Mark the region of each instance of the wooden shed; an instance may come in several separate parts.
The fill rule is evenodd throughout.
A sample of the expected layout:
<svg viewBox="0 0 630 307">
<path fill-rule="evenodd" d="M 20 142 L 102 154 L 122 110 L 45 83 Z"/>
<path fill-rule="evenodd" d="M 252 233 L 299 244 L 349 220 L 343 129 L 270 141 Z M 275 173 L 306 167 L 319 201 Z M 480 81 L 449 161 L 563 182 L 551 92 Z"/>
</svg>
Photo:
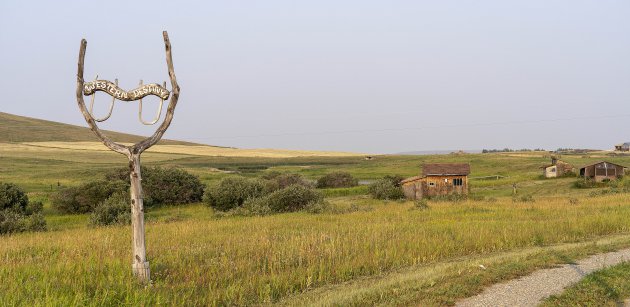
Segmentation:
<svg viewBox="0 0 630 307">
<path fill-rule="evenodd" d="M 405 179 L 401 183 L 405 196 L 409 199 L 420 199 L 424 197 L 428 197 L 452 194 L 468 194 L 468 176 L 470 172 L 470 165 L 466 163 L 432 163 L 432 164 L 423 164 L 421 176 L 416 176 Z"/>
<path fill-rule="evenodd" d="M 552 158 L 551 163 L 543 166 L 541 168 L 543 171 L 543 175 L 547 178 L 551 178 L 560 177 L 566 174 L 573 172 L 573 167 L 571 164 Z"/>
<path fill-rule="evenodd" d="M 626 142 L 624 143 L 615 145 L 615 151 L 630 151 L 630 142 Z"/>
<path fill-rule="evenodd" d="M 606 179 L 615 180 L 622 177 L 624 173 L 625 167 L 617 164 L 605 161 L 601 161 L 596 163 L 595 163 L 581 167 L 579 173 L 581 177 L 593 179 L 598 182 L 602 181 Z"/>
</svg>

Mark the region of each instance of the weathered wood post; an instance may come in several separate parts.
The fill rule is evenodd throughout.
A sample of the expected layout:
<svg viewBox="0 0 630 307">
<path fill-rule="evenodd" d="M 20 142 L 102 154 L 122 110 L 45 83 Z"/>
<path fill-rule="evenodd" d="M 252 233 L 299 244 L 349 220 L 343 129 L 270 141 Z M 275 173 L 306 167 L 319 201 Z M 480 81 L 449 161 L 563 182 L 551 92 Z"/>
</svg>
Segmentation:
<svg viewBox="0 0 630 307">
<path fill-rule="evenodd" d="M 180 90 L 175 75 L 172 60 L 171 47 L 168 35 L 164 30 L 163 35 L 166 52 L 166 59 L 172 90 L 172 94 L 165 118 L 153 135 L 131 146 L 126 146 L 113 141 L 98 128 L 96 121 L 103 121 L 108 119 L 96 120 L 91 112 L 87 110 L 83 96 L 95 95 L 98 90 L 110 94 L 115 100 L 130 101 L 140 100 L 140 120 L 144 123 L 141 112 L 142 98 L 148 95 L 154 95 L 160 97 L 163 101 L 168 98 L 171 93 L 164 87 L 157 84 L 150 84 L 142 85 L 134 90 L 127 92 L 119 88 L 116 83 L 104 80 L 96 80 L 85 83 L 83 78 L 84 68 L 84 61 L 87 43 L 83 38 L 81 42 L 78 63 L 76 97 L 80 110 L 91 129 L 105 146 L 118 153 L 125 155 L 128 159 L 129 163 L 131 187 L 130 191 L 131 197 L 131 206 L 133 238 L 133 250 L 132 271 L 141 283 L 148 283 L 150 279 L 150 269 L 146 254 L 144 222 L 144 214 L 140 154 L 160 140 L 172 121 Z M 113 103 L 110 109 L 110 114 Z"/>
</svg>

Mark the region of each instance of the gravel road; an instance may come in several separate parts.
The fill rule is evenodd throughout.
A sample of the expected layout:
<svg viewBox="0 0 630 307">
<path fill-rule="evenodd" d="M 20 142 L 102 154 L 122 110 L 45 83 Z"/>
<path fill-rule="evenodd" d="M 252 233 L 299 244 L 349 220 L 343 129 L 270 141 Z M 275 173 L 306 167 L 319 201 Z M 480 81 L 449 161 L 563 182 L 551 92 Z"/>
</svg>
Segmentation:
<svg viewBox="0 0 630 307">
<path fill-rule="evenodd" d="M 503 283 L 497 284 L 490 287 L 480 294 L 476 296 L 465 299 L 457 303 L 456 306 L 536 306 L 544 299 L 552 295 L 562 293 L 563 289 L 577 282 L 586 275 L 597 270 L 623 262 L 630 260 L 630 248 L 619 251 L 595 255 L 580 261 L 576 264 L 567 264 L 557 268 L 547 269 L 536 271 L 529 275 Z"/>
</svg>

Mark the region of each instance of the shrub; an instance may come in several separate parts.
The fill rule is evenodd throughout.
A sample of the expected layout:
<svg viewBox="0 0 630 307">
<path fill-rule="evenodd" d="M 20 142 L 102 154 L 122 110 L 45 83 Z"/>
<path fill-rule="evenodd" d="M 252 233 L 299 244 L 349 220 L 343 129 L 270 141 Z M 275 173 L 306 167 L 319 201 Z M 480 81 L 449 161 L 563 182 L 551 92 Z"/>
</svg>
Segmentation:
<svg viewBox="0 0 630 307">
<path fill-rule="evenodd" d="M 29 201 L 25 209 L 25 214 L 27 215 L 31 215 L 35 214 L 40 213 L 43 211 L 43 203 L 40 201 Z"/>
<path fill-rule="evenodd" d="M 58 210 L 65 213 L 86 213 L 90 212 L 100 203 L 107 199 L 113 194 L 117 192 L 126 192 L 128 189 L 128 184 L 120 180 L 109 181 L 105 180 L 98 180 L 89 182 L 80 186 L 66 188 L 61 190 L 52 197 L 52 205 Z"/>
<path fill-rule="evenodd" d="M 383 177 L 384 180 L 388 180 L 391 181 L 392 184 L 398 187 L 402 186 L 401 185 L 401 181 L 405 179 L 405 178 L 399 175 L 387 175 Z"/>
<path fill-rule="evenodd" d="M 368 190 L 369 194 L 376 199 L 391 200 L 400 199 L 404 198 L 404 194 L 402 189 L 399 184 L 398 187 L 392 180 L 387 178 L 382 179 L 378 180 L 373 183 L 369 185 Z"/>
<path fill-rule="evenodd" d="M 9 183 L 0 183 L 0 234 L 28 231 L 41 231 L 46 230 L 46 221 L 41 213 L 43 206 L 41 202 L 29 202 L 28 198 L 25 192 L 16 185 Z"/>
<path fill-rule="evenodd" d="M 129 224 L 131 221 L 131 208 L 129 194 L 122 192 L 117 192 L 95 207 L 90 217 L 90 225 L 100 226 L 116 224 Z"/>
<path fill-rule="evenodd" d="M 294 212 L 306 209 L 311 206 L 323 201 L 323 196 L 317 191 L 312 188 L 305 187 L 300 185 L 293 185 L 273 192 L 265 196 L 257 198 L 251 198 L 247 200 L 243 206 L 245 209 L 249 210 L 255 214 L 260 214 Z"/>
<path fill-rule="evenodd" d="M 596 181 L 589 178 L 580 178 L 574 182 L 573 186 L 576 188 L 584 189 L 589 188 L 601 187 L 605 187 L 609 185 L 609 181 L 597 182 Z"/>
<path fill-rule="evenodd" d="M 28 198 L 25 192 L 20 188 L 16 185 L 9 183 L 0 183 L 0 210 L 5 210 L 10 209 L 16 212 L 20 213 L 24 212 L 28 204 Z"/>
<path fill-rule="evenodd" d="M 273 170 L 275 171 L 269 171 L 262 175 L 261 177 L 264 179 L 268 180 L 272 180 L 281 175 L 283 173 Z"/>
<path fill-rule="evenodd" d="M 312 184 L 301 176 L 300 174 L 290 173 L 286 173 L 284 174 L 280 174 L 271 179 L 276 182 L 277 182 L 279 190 L 280 189 L 282 189 L 292 185 L 300 185 L 306 187 L 312 187 Z"/>
<path fill-rule="evenodd" d="M 27 230 L 27 221 L 24 215 L 12 210 L 0 210 L 0 234 L 4 234 L 18 232 L 22 232 Z"/>
<path fill-rule="evenodd" d="M 247 199 L 259 197 L 268 194 L 274 187 L 268 181 L 259 179 L 250 179 L 243 177 L 228 177 L 215 184 L 208 187 L 204 195 L 204 201 L 213 208 L 220 211 L 227 211 L 242 206 Z"/>
<path fill-rule="evenodd" d="M 323 176 L 317 180 L 317 188 L 333 188 L 352 187 L 358 185 L 358 180 L 356 179 L 350 174 L 346 172 L 334 172 Z"/>
<path fill-rule="evenodd" d="M 47 230 L 47 225 L 44 216 L 40 213 L 36 213 L 31 215 L 26 218 L 26 230 L 31 231 L 43 231 Z"/>
<path fill-rule="evenodd" d="M 197 202 L 202 201 L 204 190 L 204 186 L 201 182 L 198 177 L 183 170 L 175 168 L 147 167 L 142 167 L 141 172 L 144 197 L 144 205 L 148 207 L 165 204 L 169 204 L 173 205 Z M 120 168 L 109 172 L 105 176 L 106 180 L 123 181 L 129 186 L 130 185 L 129 168 Z"/>
<path fill-rule="evenodd" d="M 204 191 L 204 186 L 201 182 L 198 177 L 183 170 L 174 168 L 148 167 L 142 175 L 142 184 L 145 197 L 145 206 L 151 206 L 165 204 L 173 205 L 200 202 L 202 199 Z"/>
</svg>

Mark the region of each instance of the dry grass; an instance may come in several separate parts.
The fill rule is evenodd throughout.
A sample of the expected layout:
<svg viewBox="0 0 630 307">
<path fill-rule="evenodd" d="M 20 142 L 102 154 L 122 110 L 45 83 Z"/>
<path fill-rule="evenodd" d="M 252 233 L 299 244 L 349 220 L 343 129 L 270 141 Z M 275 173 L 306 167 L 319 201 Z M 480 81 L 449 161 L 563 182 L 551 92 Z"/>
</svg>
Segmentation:
<svg viewBox="0 0 630 307">
<path fill-rule="evenodd" d="M 346 214 L 314 214 L 299 213 L 260 217 L 237 217 L 214 219 L 207 207 L 195 206 L 171 210 L 176 218 L 164 218 L 159 220 L 177 222 L 150 222 L 147 228 L 148 255 L 152 265 L 154 284 L 146 289 L 137 287 L 130 279 L 130 239 L 128 226 L 92 229 L 82 228 L 47 233 L 23 234 L 0 238 L 0 280 L 11 280 L 0 284 L 0 305 L 89 305 L 148 304 L 163 303 L 171 305 L 232 305 L 272 303 L 308 290 L 371 276 L 376 276 L 419 265 L 433 264 L 464 257 L 478 256 L 530 247 L 561 243 L 581 242 L 612 234 L 627 233 L 630 229 L 630 196 L 624 194 L 586 199 L 572 206 L 566 198 L 544 198 L 532 203 L 514 203 L 507 197 L 492 203 L 468 201 L 459 203 L 429 203 L 430 210 L 414 210 L 410 202 L 394 202 L 386 203 L 358 197 L 334 199 L 334 203 L 341 206 L 355 205 L 374 209 Z"/>
<path fill-rule="evenodd" d="M 198 145 L 156 145 L 146 152 L 155 153 L 178 154 L 184 155 L 203 156 L 245 157 L 289 158 L 292 157 L 336 157 L 359 156 L 363 154 L 344 152 L 320 151 L 288 150 L 274 149 L 244 149 Z M 47 148 L 77 150 L 100 151 L 110 151 L 102 143 L 98 142 L 29 142 L 21 144 L 36 148 Z"/>
</svg>

